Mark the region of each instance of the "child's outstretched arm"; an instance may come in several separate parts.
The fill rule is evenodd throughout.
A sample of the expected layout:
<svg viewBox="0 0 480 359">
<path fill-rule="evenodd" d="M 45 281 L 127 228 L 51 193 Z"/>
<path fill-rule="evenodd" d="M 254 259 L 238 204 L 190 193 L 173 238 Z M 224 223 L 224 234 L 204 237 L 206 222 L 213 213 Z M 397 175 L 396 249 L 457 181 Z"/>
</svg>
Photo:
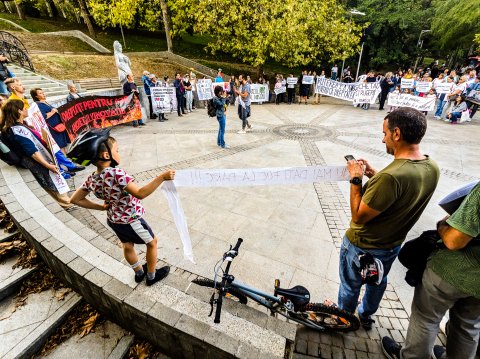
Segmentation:
<svg viewBox="0 0 480 359">
<path fill-rule="evenodd" d="M 124 188 L 126 192 L 130 193 L 130 194 L 139 199 L 144 199 L 152 193 L 166 180 L 173 180 L 175 175 L 175 170 L 167 170 L 155 178 L 150 182 L 144 186 L 140 187 L 132 181 Z"/>
<path fill-rule="evenodd" d="M 103 204 L 96 203 L 86 198 L 89 192 L 81 188 L 80 188 L 75 191 L 70 200 L 71 203 L 79 206 L 84 208 L 98 210 L 107 210 L 109 206 L 107 203 Z"/>
</svg>

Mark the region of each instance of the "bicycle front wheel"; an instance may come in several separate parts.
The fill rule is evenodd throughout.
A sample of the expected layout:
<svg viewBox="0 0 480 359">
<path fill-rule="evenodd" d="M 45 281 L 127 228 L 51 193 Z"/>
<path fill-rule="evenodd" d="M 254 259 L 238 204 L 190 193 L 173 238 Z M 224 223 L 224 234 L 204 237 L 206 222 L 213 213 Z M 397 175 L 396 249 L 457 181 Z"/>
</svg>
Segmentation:
<svg viewBox="0 0 480 359">
<path fill-rule="evenodd" d="M 247 297 L 242 293 L 236 289 L 234 288 L 227 288 L 227 290 L 225 294 L 225 297 L 241 303 L 242 304 L 246 304 L 247 302 Z M 192 282 L 198 285 L 205 287 L 214 288 L 214 281 L 209 279 L 202 278 L 198 278 L 193 280 L 192 281 Z M 217 282 L 217 286 L 221 285 Z M 219 291 L 218 287 L 216 290 Z"/>
<path fill-rule="evenodd" d="M 360 325 L 359 319 L 353 314 L 334 306 L 329 306 L 318 303 L 309 303 L 303 312 L 288 313 L 293 317 L 297 318 L 297 322 L 301 322 L 306 326 L 316 330 L 324 330 L 342 332 L 354 331 L 358 329 Z"/>
</svg>

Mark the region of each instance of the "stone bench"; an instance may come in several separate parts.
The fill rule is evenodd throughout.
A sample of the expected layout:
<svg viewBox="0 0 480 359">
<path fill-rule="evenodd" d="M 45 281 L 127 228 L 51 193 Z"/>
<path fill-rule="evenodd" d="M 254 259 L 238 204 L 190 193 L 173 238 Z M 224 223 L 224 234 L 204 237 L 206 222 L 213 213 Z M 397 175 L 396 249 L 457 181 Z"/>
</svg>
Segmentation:
<svg viewBox="0 0 480 359">
<path fill-rule="evenodd" d="M 292 356 L 297 325 L 270 316 L 251 307 L 225 300 L 221 324 L 213 324 L 213 317 L 208 317 L 210 290 L 190 283 L 197 276 L 178 268 L 172 267 L 171 274 L 164 280 L 151 287 L 134 282 L 132 271 L 123 259 L 115 236 L 87 211 L 83 209 L 66 212 L 42 189 L 28 170 L 8 166 L 2 162 L 0 166 L 0 196 L 12 218 L 27 240 L 54 272 L 95 308 L 123 327 L 155 344 L 165 353 L 176 358 L 228 358 L 232 357 L 247 358 L 288 358 Z M 157 266 L 164 264 L 161 260 Z"/>
</svg>

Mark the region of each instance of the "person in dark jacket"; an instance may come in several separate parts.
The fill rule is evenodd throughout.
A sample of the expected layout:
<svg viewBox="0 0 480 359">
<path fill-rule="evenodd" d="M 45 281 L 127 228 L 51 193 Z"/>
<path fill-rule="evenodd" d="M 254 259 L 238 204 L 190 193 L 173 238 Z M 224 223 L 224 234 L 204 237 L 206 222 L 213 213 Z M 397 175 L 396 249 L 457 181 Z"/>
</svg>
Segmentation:
<svg viewBox="0 0 480 359">
<path fill-rule="evenodd" d="M 186 113 L 183 107 L 183 100 L 185 92 L 185 88 L 183 84 L 183 82 L 179 73 L 176 73 L 175 78 L 173 84 L 176 89 L 177 109 L 178 116 L 181 117 L 186 114 Z"/>
<path fill-rule="evenodd" d="M 391 88 L 394 88 L 395 84 L 393 80 L 393 73 L 389 71 L 381 81 L 380 84 L 381 90 L 380 99 L 379 110 L 384 110 L 384 105 Z"/>
</svg>

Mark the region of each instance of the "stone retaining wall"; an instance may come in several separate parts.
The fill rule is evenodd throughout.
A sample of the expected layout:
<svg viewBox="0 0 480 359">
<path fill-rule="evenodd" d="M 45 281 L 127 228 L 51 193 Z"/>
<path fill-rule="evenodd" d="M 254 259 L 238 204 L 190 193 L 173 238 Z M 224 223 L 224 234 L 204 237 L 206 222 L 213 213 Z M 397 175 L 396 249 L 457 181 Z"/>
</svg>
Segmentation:
<svg viewBox="0 0 480 359">
<path fill-rule="evenodd" d="M 29 242 L 53 271 L 81 295 L 94 307 L 125 328 L 157 345 L 161 350 L 175 358 L 280 358 L 291 357 L 296 331 L 296 325 L 271 317 L 250 307 L 226 300 L 222 314 L 222 323 L 214 326 L 212 317 L 208 317 L 210 290 L 191 284 L 190 280 L 193 275 L 180 269 L 172 268 L 172 273 L 163 281 L 151 287 L 134 283 L 132 270 L 122 262 L 121 249 L 111 241 L 113 236 L 104 226 L 97 226 L 94 230 L 61 208 L 38 184 L 29 171 L 0 163 L 0 196 L 15 223 Z M 159 262 L 158 266 L 166 263 Z"/>
</svg>

